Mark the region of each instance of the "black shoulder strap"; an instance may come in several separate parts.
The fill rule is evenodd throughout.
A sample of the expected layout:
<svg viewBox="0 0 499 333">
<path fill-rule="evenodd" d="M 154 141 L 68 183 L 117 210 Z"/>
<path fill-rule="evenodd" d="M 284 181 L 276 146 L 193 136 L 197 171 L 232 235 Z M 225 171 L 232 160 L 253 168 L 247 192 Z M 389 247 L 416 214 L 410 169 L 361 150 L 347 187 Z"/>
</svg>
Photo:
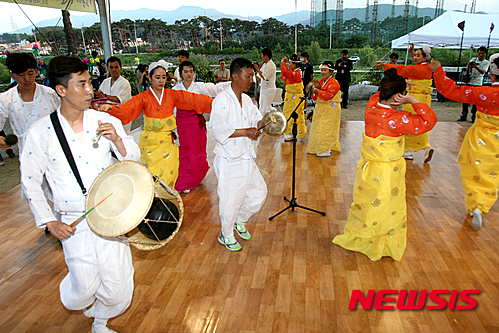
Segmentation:
<svg viewBox="0 0 499 333">
<path fill-rule="evenodd" d="M 60 122 L 57 115 L 57 111 L 51 112 L 50 118 L 57 136 L 65 155 L 73 173 L 78 183 L 81 188 L 83 195 L 86 195 L 86 190 L 81 179 L 80 175 L 75 162 L 69 146 L 65 136 L 62 129 Z"/>
</svg>

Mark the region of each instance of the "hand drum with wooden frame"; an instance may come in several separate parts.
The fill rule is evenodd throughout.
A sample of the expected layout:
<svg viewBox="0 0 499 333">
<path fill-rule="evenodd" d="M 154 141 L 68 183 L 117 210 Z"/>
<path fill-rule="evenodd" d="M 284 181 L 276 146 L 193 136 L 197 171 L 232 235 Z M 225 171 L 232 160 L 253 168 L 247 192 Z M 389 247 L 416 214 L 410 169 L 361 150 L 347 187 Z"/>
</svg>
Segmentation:
<svg viewBox="0 0 499 333">
<path fill-rule="evenodd" d="M 184 209 L 181 197 L 178 193 L 159 180 L 155 182 L 155 178 L 144 165 L 132 161 L 121 161 L 110 166 L 100 173 L 89 189 L 86 200 L 86 211 L 108 196 L 106 200 L 87 216 L 87 222 L 91 229 L 102 236 L 115 237 L 121 236 L 134 246 L 142 250 L 152 250 L 162 247 L 176 235 L 182 223 Z"/>
</svg>

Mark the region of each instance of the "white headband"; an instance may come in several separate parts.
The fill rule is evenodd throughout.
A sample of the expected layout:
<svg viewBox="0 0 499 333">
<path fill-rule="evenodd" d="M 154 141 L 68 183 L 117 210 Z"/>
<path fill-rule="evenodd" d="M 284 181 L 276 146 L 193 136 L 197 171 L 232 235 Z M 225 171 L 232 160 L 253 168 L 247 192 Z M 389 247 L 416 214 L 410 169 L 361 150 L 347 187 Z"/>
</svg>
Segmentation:
<svg viewBox="0 0 499 333">
<path fill-rule="evenodd" d="M 494 62 L 495 59 L 499 58 L 499 53 L 496 53 L 492 55 L 489 60 L 490 62 L 490 72 L 495 75 L 499 75 L 499 69 L 497 65 Z"/>
<path fill-rule="evenodd" d="M 326 69 L 330 69 L 328 70 L 334 71 L 334 68 L 332 68 L 327 65 L 325 65 L 322 63 L 319 68 L 320 69 L 324 68 Z"/>
<path fill-rule="evenodd" d="M 427 45 L 423 45 L 422 49 L 423 51 L 426 55 L 426 59 L 429 60 L 431 59 L 431 48 Z"/>
<path fill-rule="evenodd" d="M 148 73 L 151 74 L 154 69 L 158 67 L 161 67 L 165 69 L 165 71 L 168 71 L 168 65 L 166 61 L 161 59 L 162 60 L 156 61 L 158 62 L 153 62 L 149 65 L 149 69 Z"/>
</svg>

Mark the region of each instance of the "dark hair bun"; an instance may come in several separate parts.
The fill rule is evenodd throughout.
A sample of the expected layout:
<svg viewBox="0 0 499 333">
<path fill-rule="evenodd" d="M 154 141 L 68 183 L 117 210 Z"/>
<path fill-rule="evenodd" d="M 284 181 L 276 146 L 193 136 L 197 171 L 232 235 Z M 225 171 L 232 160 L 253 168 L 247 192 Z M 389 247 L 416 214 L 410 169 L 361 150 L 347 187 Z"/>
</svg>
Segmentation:
<svg viewBox="0 0 499 333">
<path fill-rule="evenodd" d="M 392 81 L 396 81 L 398 77 L 397 70 L 395 68 L 391 68 L 387 70 L 386 70 L 384 74 L 385 76 L 386 77 Z"/>
</svg>

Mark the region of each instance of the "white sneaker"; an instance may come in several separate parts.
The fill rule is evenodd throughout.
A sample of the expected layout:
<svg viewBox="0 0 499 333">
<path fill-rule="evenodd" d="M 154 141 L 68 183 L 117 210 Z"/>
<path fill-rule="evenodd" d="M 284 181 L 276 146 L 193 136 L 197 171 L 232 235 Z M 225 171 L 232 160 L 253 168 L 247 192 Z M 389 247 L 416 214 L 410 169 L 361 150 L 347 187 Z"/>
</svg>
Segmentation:
<svg viewBox="0 0 499 333">
<path fill-rule="evenodd" d="M 86 318 L 92 318 L 91 312 L 92 310 L 95 306 L 95 300 L 92 304 L 87 307 L 83 309 L 82 310 L 83 313 Z"/>
<path fill-rule="evenodd" d="M 403 157 L 404 159 L 408 160 L 412 160 L 414 159 L 413 154 L 412 152 L 404 152 Z"/>
<path fill-rule="evenodd" d="M 226 248 L 231 251 L 238 251 L 242 249 L 242 246 L 236 241 L 234 236 L 226 237 L 222 235 L 222 233 L 219 234 L 218 240 L 220 244 L 225 245 Z"/>
<path fill-rule="evenodd" d="M 434 151 L 434 149 L 432 148 L 426 148 L 425 150 L 425 154 L 424 163 L 429 163 L 427 162 L 431 161 Z"/>
<path fill-rule="evenodd" d="M 185 191 L 181 191 L 186 194 L 189 193 L 190 193 L 191 190 L 183 190 Z"/>
<path fill-rule="evenodd" d="M 98 330 L 95 330 L 93 326 L 92 327 L 92 333 L 117 333 L 117 332 L 107 327 L 107 326 L 102 329 Z"/>
<path fill-rule="evenodd" d="M 284 141 L 292 141 L 293 139 L 293 135 L 286 135 L 285 133 L 284 137 Z"/>
<path fill-rule="evenodd" d="M 315 154 L 319 157 L 330 157 L 331 155 L 331 150 L 328 151 L 320 154 Z"/>
<path fill-rule="evenodd" d="M 482 224 L 482 215 L 480 209 L 476 208 L 473 212 L 473 216 L 472 223 L 475 228 L 481 228 Z"/>
</svg>

